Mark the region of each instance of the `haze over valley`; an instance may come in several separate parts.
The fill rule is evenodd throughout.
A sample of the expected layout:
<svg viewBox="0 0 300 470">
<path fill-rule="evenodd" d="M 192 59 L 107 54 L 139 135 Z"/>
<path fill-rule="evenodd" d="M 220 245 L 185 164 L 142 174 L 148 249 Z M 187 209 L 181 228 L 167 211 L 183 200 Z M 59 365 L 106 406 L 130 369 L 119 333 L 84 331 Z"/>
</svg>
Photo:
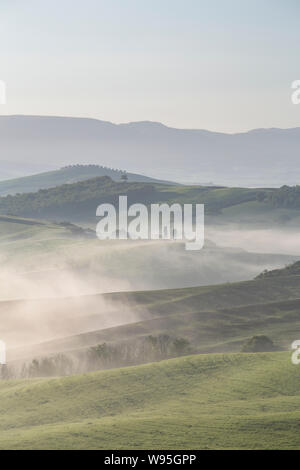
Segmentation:
<svg viewBox="0 0 300 470">
<path fill-rule="evenodd" d="M 230 134 L 212 132 L 205 130 L 175 129 L 156 122 L 136 122 L 116 125 L 110 122 L 84 118 L 32 116 L 0 116 L 0 138 L 2 151 L 0 179 L 18 177 L 44 171 L 55 170 L 67 165 L 90 163 L 114 168 L 125 169 L 129 172 L 139 173 L 163 180 L 172 180 L 183 183 L 210 183 L 234 186 L 280 186 L 284 184 L 296 185 L 300 171 L 298 153 L 300 138 L 300 128 L 288 129 L 257 129 L 242 133 Z"/>
</svg>

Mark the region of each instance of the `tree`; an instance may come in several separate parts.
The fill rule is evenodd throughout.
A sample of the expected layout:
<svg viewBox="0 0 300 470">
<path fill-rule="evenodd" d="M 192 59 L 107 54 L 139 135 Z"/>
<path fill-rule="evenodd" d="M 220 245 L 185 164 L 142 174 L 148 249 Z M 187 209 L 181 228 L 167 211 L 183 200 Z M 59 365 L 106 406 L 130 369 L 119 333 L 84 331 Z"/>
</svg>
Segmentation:
<svg viewBox="0 0 300 470">
<path fill-rule="evenodd" d="M 256 335 L 258 336 L 254 336 L 246 341 L 242 348 L 242 352 L 267 352 L 274 351 L 275 349 L 273 342 L 271 339 L 264 335 Z"/>
<path fill-rule="evenodd" d="M 191 353 L 192 352 L 191 347 L 189 341 L 184 338 L 176 338 L 173 343 L 172 348 L 174 352 L 175 355 L 178 356 Z"/>
<path fill-rule="evenodd" d="M 266 193 L 263 191 L 261 191 L 256 194 L 256 198 L 258 202 L 263 202 L 266 198 Z"/>
<path fill-rule="evenodd" d="M 121 179 L 125 184 L 128 180 L 128 174 L 127 176 L 126 172 L 123 172 L 121 175 Z"/>
</svg>

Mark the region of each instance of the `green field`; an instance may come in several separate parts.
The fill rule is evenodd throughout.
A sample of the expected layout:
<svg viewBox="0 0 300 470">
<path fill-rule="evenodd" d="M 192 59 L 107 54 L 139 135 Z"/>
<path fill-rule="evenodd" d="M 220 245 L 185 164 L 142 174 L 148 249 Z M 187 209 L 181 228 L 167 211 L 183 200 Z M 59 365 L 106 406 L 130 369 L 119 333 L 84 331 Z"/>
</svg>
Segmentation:
<svg viewBox="0 0 300 470">
<path fill-rule="evenodd" d="M 272 195 L 276 194 L 276 189 L 214 187 L 215 186 L 193 186 L 151 182 L 146 182 L 142 179 L 130 179 L 126 182 L 112 179 L 108 176 L 92 177 L 97 175 L 97 171 L 84 174 L 77 177 L 71 175 L 69 170 L 59 170 L 59 172 L 52 172 L 24 178 L 13 182 L 12 194 L 5 196 L 5 191 L 9 191 L 9 182 L 0 182 L 0 210 L 0 214 L 36 218 L 42 218 L 55 221 L 69 221 L 83 225 L 95 227 L 98 220 L 95 215 L 98 205 L 104 203 L 110 203 L 118 207 L 118 196 L 123 195 L 128 195 L 128 204 L 141 203 L 148 205 L 153 203 L 205 204 L 206 222 L 210 224 L 219 223 L 240 222 L 262 225 L 281 225 L 298 226 L 300 222 L 299 206 L 280 203 L 276 204 L 272 199 Z M 266 199 L 260 200 L 261 196 Z"/>
<path fill-rule="evenodd" d="M 290 353 L 284 353 L 209 355 L 190 356 L 148 365 L 100 372 L 77 376 L 62 378 L 0 382 L 0 449 L 233 449 L 300 449 L 299 425 L 300 421 L 300 387 L 299 368 L 291 364 Z"/>
<path fill-rule="evenodd" d="M 65 251 L 67 247 L 79 242 L 88 242 L 84 236 L 80 238 L 72 233 L 72 226 L 66 226 L 56 223 L 40 220 L 19 217 L 0 215 L 0 250 L 2 259 L 6 264 L 13 265 L 19 270 L 33 265 L 40 266 L 45 263 L 45 259 L 49 260 L 47 266 L 52 266 L 51 260 L 55 255 L 60 256 L 59 250 Z"/>
<path fill-rule="evenodd" d="M 298 186 L 277 188 L 253 188 L 189 185 L 181 185 L 167 181 L 158 180 L 141 175 L 127 173 L 127 180 L 122 181 L 122 171 L 94 165 L 74 165 L 57 170 L 6 181 L 0 181 L 0 214 L 23 217 L 42 218 L 55 221 L 68 221 L 94 227 L 97 222 L 95 215 L 98 205 L 102 203 L 111 203 L 117 206 L 119 195 L 128 195 L 128 204 L 137 203 L 143 203 L 147 205 L 154 203 L 205 204 L 206 224 L 233 223 L 257 224 L 259 226 L 281 226 L 298 227 L 300 223 L 300 192 Z"/>
<path fill-rule="evenodd" d="M 19 193 L 0 198 L 0 214 L 38 218 L 45 218 L 51 220 L 64 220 L 80 223 L 87 223 L 95 225 L 96 219 L 95 215 L 98 205 L 102 203 L 111 203 L 117 206 L 119 195 L 128 195 L 128 204 L 139 203 L 147 204 L 164 202 L 169 204 L 178 203 L 182 204 L 193 203 L 200 203 L 205 204 L 207 214 L 221 216 L 224 209 L 239 206 L 252 202 L 254 206 L 265 207 L 262 211 L 268 213 L 274 211 L 269 205 L 257 201 L 257 195 L 266 191 L 260 189 L 213 187 L 207 186 L 186 186 L 139 182 L 126 182 L 114 181 L 108 176 L 100 176 L 82 181 L 64 183 L 57 181 L 57 186 L 39 190 L 34 192 L 34 184 L 32 192 Z M 0 195 L 1 193 L 1 181 L 0 183 Z"/>
</svg>

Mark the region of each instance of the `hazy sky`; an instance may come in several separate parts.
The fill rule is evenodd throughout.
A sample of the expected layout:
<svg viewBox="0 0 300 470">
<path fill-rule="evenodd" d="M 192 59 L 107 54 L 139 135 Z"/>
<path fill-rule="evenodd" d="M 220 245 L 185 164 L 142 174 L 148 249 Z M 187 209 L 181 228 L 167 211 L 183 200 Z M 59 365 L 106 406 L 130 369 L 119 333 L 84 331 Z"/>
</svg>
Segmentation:
<svg viewBox="0 0 300 470">
<path fill-rule="evenodd" d="M 300 78 L 300 0 L 51 0 L 0 0 L 0 78 L 7 83 L 7 105 L 0 105 L 0 114 L 29 114 L 82 116 L 117 122 L 145 120 L 160 121 L 170 126 L 186 128 L 201 128 L 229 132 L 236 132 L 258 127 L 300 127 L 300 107 L 291 103 L 291 82 Z"/>
</svg>

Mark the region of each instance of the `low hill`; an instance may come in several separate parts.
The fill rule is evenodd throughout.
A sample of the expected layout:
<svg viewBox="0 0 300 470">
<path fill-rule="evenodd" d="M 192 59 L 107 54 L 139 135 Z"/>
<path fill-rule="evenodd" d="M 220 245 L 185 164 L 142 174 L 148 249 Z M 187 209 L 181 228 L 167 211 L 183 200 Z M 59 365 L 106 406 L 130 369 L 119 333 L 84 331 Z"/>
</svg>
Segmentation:
<svg viewBox="0 0 300 470">
<path fill-rule="evenodd" d="M 288 276 L 289 277 L 295 275 L 300 275 L 300 263 L 298 260 L 297 262 L 289 264 L 283 268 L 272 270 L 265 270 L 255 278 L 258 279 L 275 278 L 279 277 L 280 278 L 284 276 Z"/>
<path fill-rule="evenodd" d="M 185 357 L 148 365 L 62 378 L 9 381 L 0 381 L 1 402 L 0 449 L 183 449 L 299 449 L 300 441 L 298 430 L 300 415 L 299 368 L 291 364 L 290 353 L 252 354 L 205 355 Z"/>
<path fill-rule="evenodd" d="M 67 353 L 77 357 L 91 347 L 105 343 L 115 345 L 134 344 L 146 337 L 168 335 L 172 338 L 183 338 L 188 340 L 193 350 L 198 353 L 231 352 L 240 352 L 245 342 L 254 336 L 263 334 L 269 336 L 273 339 L 277 350 L 288 350 L 296 337 L 300 337 L 300 319 L 299 315 L 300 299 L 282 302 L 277 302 L 213 310 L 168 314 L 137 322 L 133 322 L 123 325 L 89 332 L 18 349 L 9 352 L 9 359 L 24 360 L 55 355 L 59 353 Z M 141 360 L 136 356 L 136 363 L 148 361 Z M 126 365 L 126 360 L 121 361 L 121 365 Z"/>
<path fill-rule="evenodd" d="M 85 237 L 90 235 L 89 230 L 84 230 L 74 224 L 68 223 L 52 223 L 48 221 L 32 219 L 28 218 L 2 215 L 0 215 L 0 246 L 7 247 L 8 252 L 15 247 L 19 241 L 22 245 L 30 240 L 33 244 L 38 240 L 40 241 L 52 239 L 52 240 L 60 238 L 62 239 L 66 239 L 78 236 L 85 238 Z"/>
<path fill-rule="evenodd" d="M 13 195 L 20 193 L 36 192 L 41 189 L 46 189 L 56 187 L 63 184 L 69 184 L 102 176 L 107 176 L 116 182 L 120 182 L 123 175 L 126 174 L 127 182 L 142 182 L 168 184 L 176 184 L 166 181 L 159 180 L 142 175 L 124 172 L 122 170 L 114 169 L 98 165 L 69 165 L 69 166 L 56 170 L 18 178 L 0 181 L 0 196 Z"/>
<path fill-rule="evenodd" d="M 71 184 L 65 184 L 52 188 L 24 194 L 10 195 L 0 198 L 0 213 L 10 215 L 61 220 L 78 221 L 95 221 L 96 208 L 102 203 L 111 203 L 117 205 L 119 195 L 127 195 L 129 205 L 136 202 L 146 204 L 162 202 L 175 203 L 202 203 L 206 205 L 207 214 L 221 214 L 223 209 L 251 202 L 257 203 L 257 196 L 262 190 L 255 189 L 189 186 L 174 186 L 158 184 L 120 182 L 116 182 L 107 176 L 90 179 Z"/>
<path fill-rule="evenodd" d="M 18 317 L 18 328 L 6 328 L 2 335 L 7 344 L 11 344 L 23 335 L 33 318 L 40 324 L 38 315 L 42 315 L 47 321 L 46 325 L 39 328 L 39 338 L 48 333 L 51 325 L 52 337 L 61 338 L 48 342 L 24 347 L 8 351 L 10 361 L 62 352 L 75 352 L 105 342 L 119 343 L 125 341 L 132 341 L 148 335 L 170 334 L 175 337 L 183 337 L 189 340 L 197 352 L 214 352 L 239 351 L 243 343 L 252 336 L 264 334 L 270 337 L 279 348 L 288 349 L 293 341 L 300 336 L 300 276 L 283 277 L 193 288 L 97 295 L 89 295 L 71 298 L 0 302 L 0 311 L 2 322 L 7 325 L 11 318 L 14 326 Z M 67 321 L 68 323 L 68 336 L 62 336 Z M 36 311 L 36 317 L 31 316 Z"/>
<path fill-rule="evenodd" d="M 114 182 L 109 176 L 103 176 L 71 184 L 65 184 L 49 189 L 45 189 L 30 193 L 20 194 L 13 196 L 9 195 L 5 197 L 0 198 L 0 213 L 10 215 L 40 218 L 71 220 L 74 219 L 95 219 L 96 210 L 99 204 L 103 202 L 117 203 L 119 194 L 127 194 L 131 202 L 140 199 L 143 201 L 151 201 L 155 192 L 154 186 L 141 183 Z"/>
<path fill-rule="evenodd" d="M 218 246 L 206 240 L 204 248 L 198 252 L 186 251 L 183 243 L 176 241 L 155 241 L 111 240 L 101 241 L 95 237 L 95 232 L 74 224 L 2 215 L 0 219 L 0 255 L 2 264 L 0 271 L 0 301 L 18 298 L 34 298 L 42 295 L 46 297 L 55 295 L 68 296 L 114 291 L 129 291 L 162 289 L 219 284 L 226 282 L 233 282 L 250 279 L 256 276 L 266 268 L 272 270 L 291 263 L 300 257 L 292 255 L 269 254 L 250 252 L 244 250 Z M 7 283 L 9 273 L 11 281 Z"/>
<path fill-rule="evenodd" d="M 115 181 L 108 176 L 91 177 L 90 167 L 86 167 L 82 175 L 83 181 L 72 182 L 71 173 L 78 174 L 77 167 L 70 167 L 57 173 L 59 177 L 56 181 L 57 187 L 46 188 L 48 184 L 53 186 L 54 180 L 49 172 L 44 174 L 45 189 L 41 189 L 35 192 L 27 192 L 30 188 L 39 187 L 40 175 L 30 177 L 26 180 L 29 185 L 23 188 L 24 194 L 8 195 L 0 198 L 0 214 L 12 215 L 23 217 L 40 218 L 58 221 L 67 221 L 95 226 L 97 221 L 95 215 L 98 205 L 102 203 L 111 203 L 118 207 L 118 196 L 127 195 L 129 204 L 142 203 L 147 205 L 154 203 L 205 204 L 206 224 L 225 223 L 245 223 L 254 225 L 267 226 L 274 225 L 282 227 L 287 225 L 300 226 L 300 210 L 291 204 L 283 205 L 273 204 L 273 199 L 280 190 L 275 189 L 239 188 L 231 188 L 211 186 L 189 186 L 145 182 Z M 30 178 L 37 179 L 35 184 Z M 60 184 L 67 180 L 69 184 Z"/>
</svg>

